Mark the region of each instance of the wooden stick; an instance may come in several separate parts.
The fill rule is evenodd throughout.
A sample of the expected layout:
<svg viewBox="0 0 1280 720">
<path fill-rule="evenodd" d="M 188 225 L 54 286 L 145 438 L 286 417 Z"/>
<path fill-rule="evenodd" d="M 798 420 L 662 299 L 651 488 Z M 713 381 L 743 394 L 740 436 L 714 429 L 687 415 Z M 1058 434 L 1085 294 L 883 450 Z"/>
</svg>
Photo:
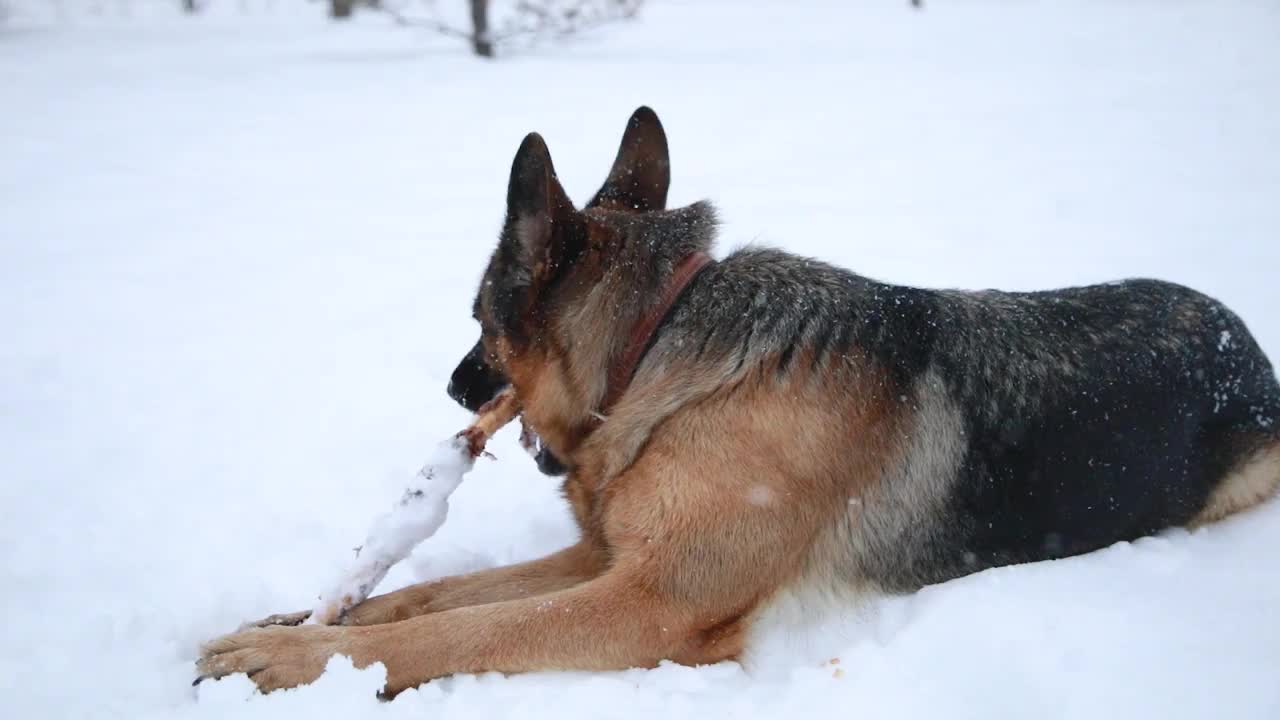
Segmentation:
<svg viewBox="0 0 1280 720">
<path fill-rule="evenodd" d="M 483 453 L 488 440 L 503 427 L 511 422 L 520 413 L 520 406 L 513 389 L 508 387 L 480 408 L 474 421 L 469 427 L 460 432 L 458 436 L 466 439 L 473 459 Z"/>
</svg>

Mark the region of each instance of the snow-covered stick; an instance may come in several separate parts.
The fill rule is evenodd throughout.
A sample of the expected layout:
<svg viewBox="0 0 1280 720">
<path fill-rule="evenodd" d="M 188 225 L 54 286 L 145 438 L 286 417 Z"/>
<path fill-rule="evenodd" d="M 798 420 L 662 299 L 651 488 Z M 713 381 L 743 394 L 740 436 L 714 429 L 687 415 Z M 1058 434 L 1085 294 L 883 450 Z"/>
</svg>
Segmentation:
<svg viewBox="0 0 1280 720">
<path fill-rule="evenodd" d="M 332 590 L 323 596 L 307 621 L 311 624 L 331 625 L 339 621 L 344 613 L 367 598 L 392 567 L 408 556 L 417 545 L 434 534 L 445 521 L 448 510 L 448 499 L 481 454 L 488 440 L 519 413 L 519 405 L 512 389 L 507 389 L 481 408 L 474 422 L 467 428 L 439 444 L 415 479 L 392 509 L 375 520 L 362 547 L 357 552 L 356 560 Z"/>
</svg>

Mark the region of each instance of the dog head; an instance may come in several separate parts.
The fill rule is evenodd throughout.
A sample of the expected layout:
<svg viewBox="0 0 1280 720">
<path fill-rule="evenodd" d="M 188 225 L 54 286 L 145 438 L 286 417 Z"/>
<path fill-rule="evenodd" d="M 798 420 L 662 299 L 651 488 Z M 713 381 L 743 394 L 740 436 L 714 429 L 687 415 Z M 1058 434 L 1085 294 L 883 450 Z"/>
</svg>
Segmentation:
<svg viewBox="0 0 1280 720">
<path fill-rule="evenodd" d="M 579 389 L 572 388 L 572 374 L 565 366 L 565 353 L 547 327 L 551 313 L 591 285 L 579 270 L 595 268 L 611 237 L 608 215 L 646 213 L 665 210 L 670 180 L 669 152 L 665 133 L 654 111 L 641 106 L 630 117 L 611 170 L 582 212 L 576 210 L 560 185 L 543 139 L 534 132 L 525 138 L 514 159 L 509 180 L 506 215 L 499 243 L 489 262 L 473 306 L 473 316 L 481 326 L 481 337 L 454 370 L 446 391 L 457 403 L 474 412 L 510 383 L 540 387 L 542 403 L 534 404 L 522 394 L 527 418 L 551 446 L 538 443 L 537 464 L 542 473 L 559 476 L 568 470 L 553 448 L 566 448 L 574 431 L 567 406 L 581 400 Z M 538 424 L 538 405 L 546 407 Z"/>
</svg>

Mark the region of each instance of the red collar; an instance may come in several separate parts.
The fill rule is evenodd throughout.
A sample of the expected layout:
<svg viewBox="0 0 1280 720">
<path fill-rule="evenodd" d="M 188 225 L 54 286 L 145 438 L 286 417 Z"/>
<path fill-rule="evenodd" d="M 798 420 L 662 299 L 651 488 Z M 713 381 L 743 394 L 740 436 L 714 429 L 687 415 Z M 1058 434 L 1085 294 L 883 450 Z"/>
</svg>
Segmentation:
<svg viewBox="0 0 1280 720">
<path fill-rule="evenodd" d="M 665 318 L 682 293 L 699 273 L 703 269 L 713 261 L 706 252 L 696 251 L 687 256 L 676 266 L 662 291 L 658 301 L 649 312 L 640 317 L 632 329 L 627 346 L 619 359 L 609 367 L 605 398 L 600 412 L 606 416 L 628 387 L 640 361 L 643 357 L 657 328 Z"/>
</svg>

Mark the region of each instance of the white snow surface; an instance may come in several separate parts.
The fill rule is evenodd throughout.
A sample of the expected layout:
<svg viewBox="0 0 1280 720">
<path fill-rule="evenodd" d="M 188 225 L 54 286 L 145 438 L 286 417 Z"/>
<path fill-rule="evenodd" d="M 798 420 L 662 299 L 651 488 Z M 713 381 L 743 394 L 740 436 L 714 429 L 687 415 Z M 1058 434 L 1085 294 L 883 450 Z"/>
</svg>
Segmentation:
<svg viewBox="0 0 1280 720">
<path fill-rule="evenodd" d="M 0 387 L 0 718 L 520 717 L 1181 718 L 1280 718 L 1280 505 L 1274 504 L 1196 533 L 1178 531 L 1062 561 L 990 570 L 907 597 L 784 609 L 752 663 L 600 673 L 456 676 L 379 703 L 380 667 L 357 671 L 339 657 L 315 685 L 262 697 L 243 676 L 191 688 L 197 645 L 252 618 L 310 607 L 433 444 L 471 419 L 443 394 L 450 371 L 477 337 L 468 306 L 499 226 L 510 159 L 525 132 L 542 132 L 569 192 L 582 203 L 604 177 L 628 114 L 640 103 L 655 107 L 671 136 L 674 205 L 709 197 L 725 218 L 720 251 L 756 241 L 833 261 L 880 279 L 938 287 L 1033 289 L 1148 275 L 1186 283 L 1230 303 L 1274 357 L 1280 357 L 1276 280 L 1280 257 L 1280 7 L 1271 1 L 933 1 L 920 13 L 902 3 L 651 1 L 638 20 L 496 62 L 478 62 L 455 42 L 367 15 L 344 27 L 328 23 L 318 3 L 224 2 L 200 18 L 179 17 L 169 3 L 12 0 L 0 33 Z M 448 523 L 385 579 L 381 589 L 545 554 L 571 542 L 575 532 L 554 480 L 538 474 L 509 427 L 488 445 L 499 461 L 479 463 L 454 495 Z"/>
</svg>

